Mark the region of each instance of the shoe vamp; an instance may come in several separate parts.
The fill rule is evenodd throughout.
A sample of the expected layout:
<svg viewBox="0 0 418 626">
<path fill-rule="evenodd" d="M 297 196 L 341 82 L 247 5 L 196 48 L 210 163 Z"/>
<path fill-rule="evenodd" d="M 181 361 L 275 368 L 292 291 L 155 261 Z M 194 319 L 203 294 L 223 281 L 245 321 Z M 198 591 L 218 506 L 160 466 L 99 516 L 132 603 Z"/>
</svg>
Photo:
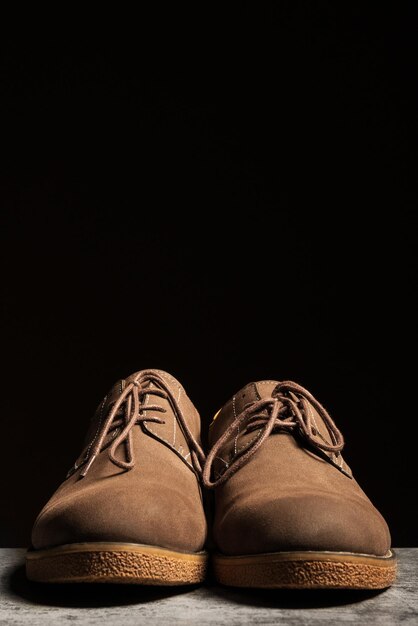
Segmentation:
<svg viewBox="0 0 418 626">
<path fill-rule="evenodd" d="M 36 522 L 33 535 L 35 547 L 95 539 L 110 540 L 122 540 L 174 547 L 187 550 L 202 549 L 206 528 L 200 489 L 196 476 L 171 449 L 142 431 L 139 425 L 132 432 L 135 465 L 131 470 L 126 471 L 114 465 L 108 458 L 107 450 L 102 451 L 86 476 L 80 479 L 75 473 L 61 485 L 41 512 Z"/>
<path fill-rule="evenodd" d="M 271 435 L 254 454 L 217 492 L 217 498 L 225 507 L 228 502 L 232 507 L 234 503 L 255 502 L 296 496 L 318 494 L 334 494 L 338 497 L 346 499 L 350 498 L 370 502 L 367 497 L 354 479 L 346 475 L 328 461 L 307 449 L 289 433 L 280 432 Z"/>
</svg>

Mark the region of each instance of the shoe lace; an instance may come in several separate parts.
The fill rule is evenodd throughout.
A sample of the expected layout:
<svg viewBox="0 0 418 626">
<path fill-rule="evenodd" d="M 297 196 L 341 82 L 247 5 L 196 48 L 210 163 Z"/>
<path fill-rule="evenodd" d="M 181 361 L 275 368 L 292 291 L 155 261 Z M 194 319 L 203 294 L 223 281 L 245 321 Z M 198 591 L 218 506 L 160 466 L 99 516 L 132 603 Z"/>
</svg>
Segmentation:
<svg viewBox="0 0 418 626">
<path fill-rule="evenodd" d="M 213 446 L 207 457 L 202 476 L 203 483 L 207 488 L 212 489 L 223 484 L 244 465 L 248 462 L 269 436 L 273 430 L 298 431 L 311 446 L 323 452 L 332 452 L 338 455 L 344 446 L 344 440 L 343 436 L 324 407 L 303 387 L 291 381 L 285 381 L 277 384 L 271 397 L 262 399 L 246 405 L 243 410 L 234 420 Z M 220 477 L 215 480 L 211 478 L 213 462 L 224 445 L 234 439 L 240 431 L 240 426 L 245 423 L 245 429 L 241 431 L 242 435 L 264 426 L 260 432 L 260 436 L 250 443 L 241 455 L 237 457 L 227 467 Z M 323 421 L 330 436 L 331 442 L 326 441 L 318 431 L 315 422 L 309 403 L 314 407 Z"/>
<path fill-rule="evenodd" d="M 131 470 L 135 465 L 132 437 L 132 430 L 135 425 L 145 422 L 165 423 L 163 419 L 157 416 L 151 417 L 144 415 L 144 411 L 154 411 L 166 414 L 166 409 L 156 404 L 144 404 L 145 395 L 151 395 L 169 400 L 183 430 L 190 447 L 193 466 L 200 477 L 202 470 L 202 466 L 205 460 L 205 456 L 201 447 L 193 435 L 188 426 L 179 404 L 162 377 L 151 371 L 143 371 L 138 374 L 126 387 L 116 401 L 102 426 L 99 434 L 90 449 L 84 461 L 86 463 L 80 474 L 80 478 L 86 475 L 100 452 L 107 447 L 106 440 L 109 433 L 121 429 L 109 449 L 108 454 L 110 461 L 115 465 L 125 470 Z M 125 447 L 126 460 L 122 460 L 116 457 L 116 451 L 122 443 Z M 146 383 L 156 383 L 158 387 L 143 386 Z"/>
</svg>

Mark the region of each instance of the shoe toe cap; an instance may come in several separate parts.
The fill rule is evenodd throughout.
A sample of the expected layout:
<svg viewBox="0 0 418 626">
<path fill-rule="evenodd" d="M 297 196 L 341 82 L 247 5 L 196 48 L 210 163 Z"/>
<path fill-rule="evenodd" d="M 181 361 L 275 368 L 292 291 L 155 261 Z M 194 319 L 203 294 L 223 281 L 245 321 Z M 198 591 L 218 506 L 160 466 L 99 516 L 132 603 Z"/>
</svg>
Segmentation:
<svg viewBox="0 0 418 626">
<path fill-rule="evenodd" d="M 97 489 L 90 493 L 86 490 L 46 506 L 35 523 L 32 534 L 32 544 L 35 549 L 39 549 L 71 543 L 108 541 L 134 543 L 159 546 L 170 549 L 194 552 L 202 549 L 206 538 L 206 525 L 202 508 L 200 502 L 180 490 L 176 491 L 172 486 L 161 486 L 153 493 L 144 493 L 134 498 L 123 489 L 108 491 Z"/>
<path fill-rule="evenodd" d="M 271 499 L 265 499 L 233 505 L 215 522 L 215 540 L 221 552 L 232 555 L 261 553 L 293 550 L 338 551 L 379 555 L 385 555 L 390 548 L 390 536 L 388 528 L 380 513 L 368 501 L 359 499 L 345 499 L 337 495 L 317 494 Z"/>
</svg>

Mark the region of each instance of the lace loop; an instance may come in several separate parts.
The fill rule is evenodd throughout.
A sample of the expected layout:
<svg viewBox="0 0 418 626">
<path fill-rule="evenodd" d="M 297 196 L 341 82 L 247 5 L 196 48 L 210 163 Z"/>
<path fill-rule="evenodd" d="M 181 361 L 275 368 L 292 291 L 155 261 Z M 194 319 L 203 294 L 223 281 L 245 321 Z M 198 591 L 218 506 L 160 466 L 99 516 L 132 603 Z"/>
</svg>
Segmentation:
<svg viewBox="0 0 418 626">
<path fill-rule="evenodd" d="M 284 381 L 276 385 L 271 397 L 261 399 L 247 405 L 244 409 L 233 421 L 214 445 L 208 454 L 202 476 L 203 484 L 208 488 L 212 489 L 223 484 L 246 463 L 256 452 L 274 429 L 279 429 L 291 431 L 297 429 L 312 446 L 324 452 L 340 453 L 344 445 L 343 436 L 324 407 L 303 387 L 291 381 Z M 219 478 L 212 480 L 211 476 L 213 463 L 222 447 L 232 439 L 234 439 L 242 424 L 246 424 L 245 433 L 264 427 L 260 434 L 240 456 L 236 457 Z M 314 407 L 324 422 L 332 442 L 327 442 L 318 432 L 315 426 L 309 403 Z"/>
<path fill-rule="evenodd" d="M 194 467 L 199 475 L 202 473 L 202 467 L 205 457 L 202 449 L 194 437 L 175 398 L 167 384 L 162 377 L 151 371 L 142 371 L 124 389 L 112 407 L 101 429 L 98 437 L 88 454 L 84 468 L 80 471 L 80 477 L 85 477 L 93 463 L 103 448 L 108 434 L 118 428 L 122 429 L 112 442 L 108 452 L 109 459 L 115 465 L 125 470 L 131 470 L 135 463 L 133 449 L 132 430 L 135 425 L 144 422 L 165 423 L 162 418 L 145 416 L 143 411 L 155 411 L 163 413 L 167 410 L 157 404 L 144 404 L 143 400 L 146 394 L 168 399 L 174 410 L 184 432 L 191 449 L 191 456 Z M 117 450 L 122 443 L 125 447 L 126 461 L 116 457 Z M 146 383 L 156 383 L 158 387 L 143 386 Z M 120 411 L 125 408 L 124 415 L 120 417 Z"/>
</svg>

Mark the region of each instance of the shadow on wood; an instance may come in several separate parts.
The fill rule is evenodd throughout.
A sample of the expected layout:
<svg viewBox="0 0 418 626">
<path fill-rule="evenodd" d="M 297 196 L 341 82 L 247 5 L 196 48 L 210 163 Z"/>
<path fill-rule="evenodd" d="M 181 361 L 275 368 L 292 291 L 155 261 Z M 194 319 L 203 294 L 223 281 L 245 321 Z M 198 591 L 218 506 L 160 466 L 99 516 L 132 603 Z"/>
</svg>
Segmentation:
<svg viewBox="0 0 418 626">
<path fill-rule="evenodd" d="M 11 571 L 8 580 L 8 585 L 10 592 L 23 599 L 35 604 L 58 607 L 87 608 L 94 608 L 145 604 L 186 593 L 196 588 L 195 586 L 158 587 L 152 586 L 105 584 L 49 584 L 32 582 L 27 579 L 24 566 L 20 565 Z"/>
<path fill-rule="evenodd" d="M 386 590 L 333 590 L 263 589 L 246 589 L 219 587 L 214 587 L 212 590 L 214 598 L 218 597 L 233 603 L 254 607 L 295 609 L 335 607 L 359 603 L 383 593 Z"/>
</svg>

